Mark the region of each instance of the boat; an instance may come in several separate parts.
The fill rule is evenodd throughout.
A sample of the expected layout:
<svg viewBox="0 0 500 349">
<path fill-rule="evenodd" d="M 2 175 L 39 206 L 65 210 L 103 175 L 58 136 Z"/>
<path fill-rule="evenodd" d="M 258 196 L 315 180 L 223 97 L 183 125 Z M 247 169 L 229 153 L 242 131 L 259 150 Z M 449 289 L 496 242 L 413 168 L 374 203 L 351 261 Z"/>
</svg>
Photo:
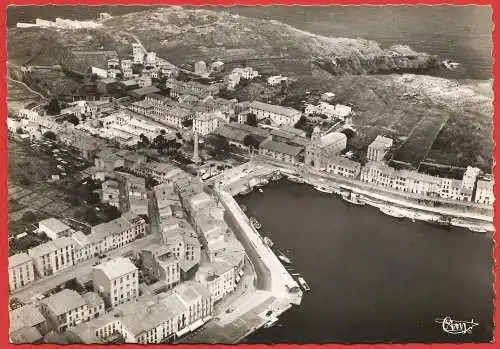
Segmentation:
<svg viewBox="0 0 500 349">
<path fill-rule="evenodd" d="M 246 187 L 246 188 L 239 193 L 239 195 L 247 195 L 253 191 L 253 188 L 249 186 Z"/>
<path fill-rule="evenodd" d="M 427 223 L 441 227 L 446 229 L 450 229 L 452 227 L 451 222 L 451 217 L 440 217 L 442 218 L 435 219 L 431 219 L 426 221 Z"/>
<path fill-rule="evenodd" d="M 452 61 L 453 60 L 448 59 L 441 62 L 444 67 L 449 70 L 453 70 L 460 66 L 460 63 Z"/>
<path fill-rule="evenodd" d="M 379 208 L 380 211 L 385 214 L 396 218 L 404 218 L 405 216 L 401 213 L 396 211 L 394 208 L 390 207 L 383 206 Z"/>
<path fill-rule="evenodd" d="M 248 209 L 246 205 L 242 204 L 241 203 L 240 207 L 243 212 L 246 213 L 248 212 Z"/>
<path fill-rule="evenodd" d="M 279 319 L 276 317 L 274 317 L 263 325 L 264 328 L 269 328 L 273 326 L 277 323 Z"/>
<path fill-rule="evenodd" d="M 360 201 L 360 196 L 357 194 L 351 192 L 351 195 L 349 196 L 343 196 L 343 199 L 348 202 L 352 204 L 362 206 L 366 204 L 364 201 Z"/>
<path fill-rule="evenodd" d="M 292 276 L 300 276 L 300 273 L 291 273 Z"/>
<path fill-rule="evenodd" d="M 259 230 L 262 226 L 257 220 L 256 218 L 252 217 L 250 218 L 250 222 L 255 229 Z"/>
<path fill-rule="evenodd" d="M 292 176 L 288 176 L 287 178 L 288 180 L 293 182 L 296 183 L 305 183 L 304 179 L 300 177 Z"/>
<path fill-rule="evenodd" d="M 260 188 L 270 183 L 268 182 L 270 181 L 263 179 L 265 180 L 263 180 L 257 184 L 256 183 L 255 187 Z"/>
<path fill-rule="evenodd" d="M 334 191 L 331 189 L 318 185 L 314 186 L 314 187 L 316 190 L 324 193 L 333 194 Z"/>
<path fill-rule="evenodd" d="M 473 232 L 478 233 L 485 233 L 489 231 L 485 228 L 477 226 L 469 226 L 468 229 Z"/>
<path fill-rule="evenodd" d="M 263 193 L 263 189 L 260 188 L 258 189 L 259 193 Z"/>
<path fill-rule="evenodd" d="M 279 180 L 283 177 L 281 173 L 279 172 L 275 172 L 271 175 L 270 179 L 271 181 L 275 181 Z"/>
<path fill-rule="evenodd" d="M 274 244 L 270 238 L 266 236 L 266 237 L 263 238 L 264 243 L 269 247 L 271 247 L 269 248 L 273 247 Z"/>
<path fill-rule="evenodd" d="M 292 263 L 290 258 L 286 256 L 283 252 L 279 251 L 277 251 L 278 253 L 278 257 L 282 262 L 286 264 L 290 264 Z"/>
<path fill-rule="evenodd" d="M 305 292 L 310 291 L 310 287 L 309 286 L 303 277 L 298 277 L 297 280 L 299 284 L 302 288 Z"/>
</svg>

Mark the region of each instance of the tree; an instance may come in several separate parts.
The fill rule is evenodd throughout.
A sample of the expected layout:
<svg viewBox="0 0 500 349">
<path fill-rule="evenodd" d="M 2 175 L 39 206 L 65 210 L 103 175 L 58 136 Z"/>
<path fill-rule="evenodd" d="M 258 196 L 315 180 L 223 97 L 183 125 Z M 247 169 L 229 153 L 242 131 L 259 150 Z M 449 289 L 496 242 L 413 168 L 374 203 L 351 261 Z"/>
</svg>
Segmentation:
<svg viewBox="0 0 500 349">
<path fill-rule="evenodd" d="M 258 120 L 256 115 L 252 113 L 248 113 L 246 119 L 246 124 L 247 124 L 251 126 L 257 126 Z"/>
<path fill-rule="evenodd" d="M 79 124 L 80 122 L 80 121 L 76 115 L 72 114 L 68 117 L 68 122 L 69 122 L 75 125 L 75 126 Z"/>
<path fill-rule="evenodd" d="M 150 143 L 150 139 L 149 141 L 148 137 L 141 133 L 139 136 L 141 141 L 140 142 L 144 145 L 149 145 Z"/>
<path fill-rule="evenodd" d="M 56 140 L 56 136 L 54 132 L 50 131 L 46 131 L 43 135 L 43 138 L 51 140 Z"/>
<path fill-rule="evenodd" d="M 22 127 L 18 127 L 16 130 L 16 133 L 19 134 L 24 134 L 24 131 Z"/>
<path fill-rule="evenodd" d="M 192 127 L 193 123 L 193 120 L 191 119 L 186 119 L 188 120 L 184 120 L 182 123 L 182 126 L 187 128 Z"/>
<path fill-rule="evenodd" d="M 244 145 L 250 148 L 250 152 L 251 151 L 255 148 L 258 148 L 260 144 L 260 143 L 253 135 L 249 134 L 244 137 L 243 142 Z"/>
<path fill-rule="evenodd" d="M 36 214 L 31 211 L 27 211 L 23 213 L 22 218 L 24 221 L 29 222 L 33 222 L 37 220 L 37 218 Z"/>
<path fill-rule="evenodd" d="M 212 148 L 215 154 L 225 153 L 229 152 L 230 148 L 229 141 L 225 138 L 218 135 L 212 135 L 211 137 L 207 138 L 207 142 Z"/>
<path fill-rule="evenodd" d="M 61 109 L 59 103 L 59 102 L 56 98 L 52 98 L 49 103 L 47 107 L 47 114 L 50 115 L 56 115 L 60 114 Z"/>
<path fill-rule="evenodd" d="M 298 120 L 294 126 L 295 128 L 299 129 L 303 129 L 305 125 L 307 120 L 305 116 L 303 115 L 302 115 L 299 120 Z"/>
</svg>

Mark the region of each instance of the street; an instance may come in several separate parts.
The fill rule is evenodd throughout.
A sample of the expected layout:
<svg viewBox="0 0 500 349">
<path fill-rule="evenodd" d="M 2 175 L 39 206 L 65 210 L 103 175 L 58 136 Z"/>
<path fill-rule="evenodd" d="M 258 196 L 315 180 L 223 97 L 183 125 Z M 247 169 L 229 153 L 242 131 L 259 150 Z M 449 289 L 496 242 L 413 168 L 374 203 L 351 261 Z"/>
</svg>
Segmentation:
<svg viewBox="0 0 500 349">
<path fill-rule="evenodd" d="M 95 263 L 99 261 L 99 258 L 92 258 L 88 260 L 61 271 L 53 275 L 38 280 L 24 288 L 17 290 L 10 297 L 15 297 L 25 303 L 31 302 L 32 297 L 46 292 L 71 279 L 83 277 L 91 273 L 92 268 Z M 153 243 L 158 242 L 158 236 L 154 235 L 149 235 L 145 237 L 137 240 L 128 245 L 111 251 L 107 253 L 107 257 L 112 258 L 118 257 L 141 249 Z"/>
</svg>

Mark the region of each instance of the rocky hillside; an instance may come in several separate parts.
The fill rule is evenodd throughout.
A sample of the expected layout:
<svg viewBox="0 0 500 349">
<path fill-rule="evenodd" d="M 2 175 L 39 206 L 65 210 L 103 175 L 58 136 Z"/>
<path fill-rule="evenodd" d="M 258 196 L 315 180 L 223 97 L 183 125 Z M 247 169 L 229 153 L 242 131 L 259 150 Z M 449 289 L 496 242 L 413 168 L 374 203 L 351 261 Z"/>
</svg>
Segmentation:
<svg viewBox="0 0 500 349">
<path fill-rule="evenodd" d="M 395 47 L 384 49 L 377 42 L 360 39 L 333 38 L 316 35 L 302 31 L 280 22 L 250 18 L 224 12 L 218 12 L 202 9 L 187 9 L 176 7 L 169 7 L 138 13 L 132 13 L 106 22 L 104 30 L 120 42 L 130 39 L 123 31 L 135 34 L 148 49 L 155 51 L 176 63 L 187 60 L 192 61 L 199 59 L 221 58 L 227 60 L 236 60 L 257 58 L 261 59 L 270 57 L 294 60 L 306 60 L 320 62 L 335 67 L 329 70 L 337 74 L 355 74 L 385 72 L 395 70 L 420 70 L 436 65 L 437 58 L 424 53 L 417 53 L 407 47 Z"/>
<path fill-rule="evenodd" d="M 333 38 L 316 35 L 302 31 L 280 22 L 243 17 L 225 12 L 200 9 L 188 9 L 177 7 L 167 7 L 116 17 L 105 22 L 101 29 L 60 30 L 41 29 L 22 29 L 14 28 L 8 30 L 8 49 L 9 61 L 21 64 L 28 62 L 32 64 L 50 64 L 68 59 L 74 64 L 74 57 L 68 56 L 67 50 L 116 50 L 122 54 L 130 54 L 130 44 L 135 41 L 134 36 L 140 40 L 148 50 L 156 51 L 158 55 L 178 64 L 204 59 L 222 59 L 228 62 L 255 59 L 283 68 L 282 62 L 292 62 L 289 66 L 290 71 L 296 70 L 293 61 L 302 64 L 316 63 L 336 75 L 374 73 L 407 70 L 422 70 L 436 65 L 437 58 L 424 53 L 417 53 L 407 47 L 400 46 L 383 49 L 377 42 L 360 39 Z"/>
</svg>

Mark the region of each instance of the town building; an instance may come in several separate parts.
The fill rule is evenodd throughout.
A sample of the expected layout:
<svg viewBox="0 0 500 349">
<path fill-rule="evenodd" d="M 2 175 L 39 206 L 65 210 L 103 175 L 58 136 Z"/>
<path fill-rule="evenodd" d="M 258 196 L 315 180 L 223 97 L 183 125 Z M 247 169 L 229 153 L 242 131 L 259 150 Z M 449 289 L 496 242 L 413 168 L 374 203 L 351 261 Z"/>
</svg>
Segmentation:
<svg viewBox="0 0 500 349">
<path fill-rule="evenodd" d="M 305 108 L 305 114 L 310 115 L 323 115 L 332 119 L 339 119 L 343 121 L 352 113 L 351 107 L 339 104 L 333 105 L 328 103 L 324 101 L 320 101 L 317 105 L 307 104 Z"/>
<path fill-rule="evenodd" d="M 480 169 L 475 167 L 469 166 L 468 165 L 462 179 L 462 188 L 472 193 L 475 187 L 477 179 L 480 173 Z"/>
<path fill-rule="evenodd" d="M 148 52 L 146 53 L 146 57 L 145 64 L 151 66 L 152 66 L 156 64 L 156 53 L 154 52 Z"/>
<path fill-rule="evenodd" d="M 33 259 L 27 254 L 23 252 L 11 256 L 10 255 L 8 261 L 9 289 L 11 292 L 28 285 L 35 280 Z"/>
<path fill-rule="evenodd" d="M 322 169 L 326 168 L 322 161 L 323 159 L 327 159 L 333 156 L 339 155 L 347 146 L 347 138 L 345 134 L 337 132 L 333 132 L 322 136 L 319 127 L 315 127 L 312 134 L 310 142 L 306 147 L 305 162 L 306 165 Z"/>
<path fill-rule="evenodd" d="M 221 61 L 214 61 L 214 62 L 210 64 L 210 71 L 213 72 L 221 72 L 224 68 L 224 63 Z"/>
<path fill-rule="evenodd" d="M 208 72 L 207 66 L 205 62 L 203 61 L 199 61 L 194 64 L 195 72 L 197 74 L 202 75 L 206 75 Z"/>
<path fill-rule="evenodd" d="M 87 236 L 87 237 L 91 244 L 90 255 L 93 256 L 99 255 L 105 253 L 110 250 L 128 245 L 129 244 L 140 237 L 146 236 L 146 223 L 143 218 L 131 212 L 124 212 L 122 216 L 114 220 L 104 223 L 102 223 L 91 228 L 91 234 Z"/>
<path fill-rule="evenodd" d="M 478 180 L 474 200 L 477 203 L 489 205 L 492 205 L 494 201 L 493 182 L 491 181 L 482 180 Z"/>
<path fill-rule="evenodd" d="M 229 74 L 224 77 L 224 81 L 225 85 L 228 90 L 234 90 L 239 83 L 240 83 L 241 77 L 240 75 L 235 73 L 230 73 L 232 74 Z"/>
<path fill-rule="evenodd" d="M 172 288 L 179 283 L 181 278 L 180 271 L 179 260 L 170 250 L 167 246 L 163 245 L 154 244 L 142 249 L 141 254 L 142 266 L 149 272 L 151 276 L 158 280 L 163 280 L 167 288 L 168 289 Z"/>
<path fill-rule="evenodd" d="M 105 304 L 104 300 L 100 297 L 98 293 L 94 292 L 86 292 L 81 295 L 87 305 L 88 310 L 89 318 L 90 319 L 96 318 L 104 314 L 105 314 Z"/>
<path fill-rule="evenodd" d="M 367 155 L 367 159 L 370 161 L 382 161 L 390 148 L 391 148 L 393 144 L 393 139 L 378 135 L 374 141 L 368 146 Z"/>
<path fill-rule="evenodd" d="M 38 233 L 45 233 L 50 239 L 55 240 L 61 237 L 69 236 L 75 231 L 59 220 L 54 218 L 49 218 L 39 222 L 38 227 Z"/>
<path fill-rule="evenodd" d="M 328 172 L 332 174 L 354 179 L 357 178 L 360 173 L 361 169 L 360 163 L 353 161 L 341 156 L 331 156 L 321 160 L 323 160 L 321 166 L 325 168 L 327 173 Z"/>
<path fill-rule="evenodd" d="M 137 43 L 133 43 L 132 45 L 133 55 L 133 60 L 134 64 L 143 64 L 144 62 L 144 58 L 147 51 L 145 49 L 141 44 Z"/>
<path fill-rule="evenodd" d="M 71 239 L 73 240 L 74 244 L 74 265 L 87 260 L 93 257 L 92 252 L 91 243 L 87 235 L 80 231 L 77 231 L 71 235 Z"/>
<path fill-rule="evenodd" d="M 198 133 L 200 135 L 207 135 L 214 132 L 217 128 L 229 122 L 229 118 L 225 114 L 220 111 L 213 111 L 215 112 L 202 113 L 198 113 L 193 120 L 193 124 L 192 128 L 194 133 Z"/>
<path fill-rule="evenodd" d="M 235 277 L 235 270 L 234 266 L 222 259 L 217 259 L 209 264 L 200 267 L 196 275 L 195 279 L 207 288 L 211 294 L 214 302 L 216 302 L 234 290 L 236 286 Z"/>
<path fill-rule="evenodd" d="M 113 308 L 121 304 L 135 299 L 139 296 L 138 283 L 138 268 L 127 258 L 119 257 L 107 261 L 94 267 L 92 271 L 92 281 L 94 286 L 94 290 L 100 294 L 108 303 Z"/>
<path fill-rule="evenodd" d="M 30 303 L 9 312 L 9 335 L 11 342 L 15 344 L 38 343 L 42 341 L 43 337 L 48 331 L 48 327 L 46 318 L 42 314 L 36 305 L 32 303 Z"/>
<path fill-rule="evenodd" d="M 115 335 L 120 334 L 127 343 L 153 344 L 166 343 L 197 329 L 210 319 L 213 311 L 213 301 L 209 292 L 199 283 L 192 282 L 180 285 L 172 291 L 160 293 L 156 295 L 147 295 L 139 297 L 136 302 L 130 302 L 119 305 L 109 313 L 73 328 L 71 332 L 85 344 L 106 343 Z"/>
<path fill-rule="evenodd" d="M 261 121 L 265 119 L 269 119 L 272 126 L 294 126 L 299 120 L 302 114 L 301 112 L 292 108 L 279 106 L 256 101 L 254 101 L 249 104 L 249 108 L 248 112 L 256 115 L 258 120 Z"/>
<path fill-rule="evenodd" d="M 74 241 L 69 237 L 64 237 L 44 243 L 28 250 L 28 254 L 33 258 L 34 265 L 38 275 L 42 277 L 51 275 L 74 265 Z"/>
<path fill-rule="evenodd" d="M 287 77 L 280 75 L 276 75 L 278 76 L 272 76 L 267 79 L 267 83 L 272 86 L 275 86 L 281 84 L 282 82 L 286 82 L 288 79 Z"/>
<path fill-rule="evenodd" d="M 64 332 L 69 328 L 73 327 L 85 321 L 89 321 L 89 310 L 84 298 L 75 291 L 68 289 L 63 289 L 63 290 L 48 297 L 40 301 L 40 310 L 41 312 L 49 322 L 49 327 L 58 332 Z"/>
<path fill-rule="evenodd" d="M 286 144 L 287 143 L 278 142 L 268 139 L 259 144 L 259 155 L 269 157 L 279 161 L 283 161 L 292 164 L 296 164 L 302 162 L 304 149 L 303 147 Z"/>
<path fill-rule="evenodd" d="M 244 79 L 251 80 L 255 78 L 259 75 L 257 70 L 255 70 L 251 67 L 247 67 L 243 68 L 235 68 L 232 70 L 232 74 L 236 74 L 240 76 L 240 77 Z"/>
<path fill-rule="evenodd" d="M 206 85 L 193 81 L 188 81 L 186 82 L 173 79 L 168 79 L 166 83 L 166 87 L 170 90 L 170 96 L 174 98 L 178 98 L 184 95 L 192 96 L 199 100 L 203 99 L 210 96 L 214 96 L 218 94 L 220 90 L 219 86 L 215 84 L 211 85 Z"/>
</svg>

